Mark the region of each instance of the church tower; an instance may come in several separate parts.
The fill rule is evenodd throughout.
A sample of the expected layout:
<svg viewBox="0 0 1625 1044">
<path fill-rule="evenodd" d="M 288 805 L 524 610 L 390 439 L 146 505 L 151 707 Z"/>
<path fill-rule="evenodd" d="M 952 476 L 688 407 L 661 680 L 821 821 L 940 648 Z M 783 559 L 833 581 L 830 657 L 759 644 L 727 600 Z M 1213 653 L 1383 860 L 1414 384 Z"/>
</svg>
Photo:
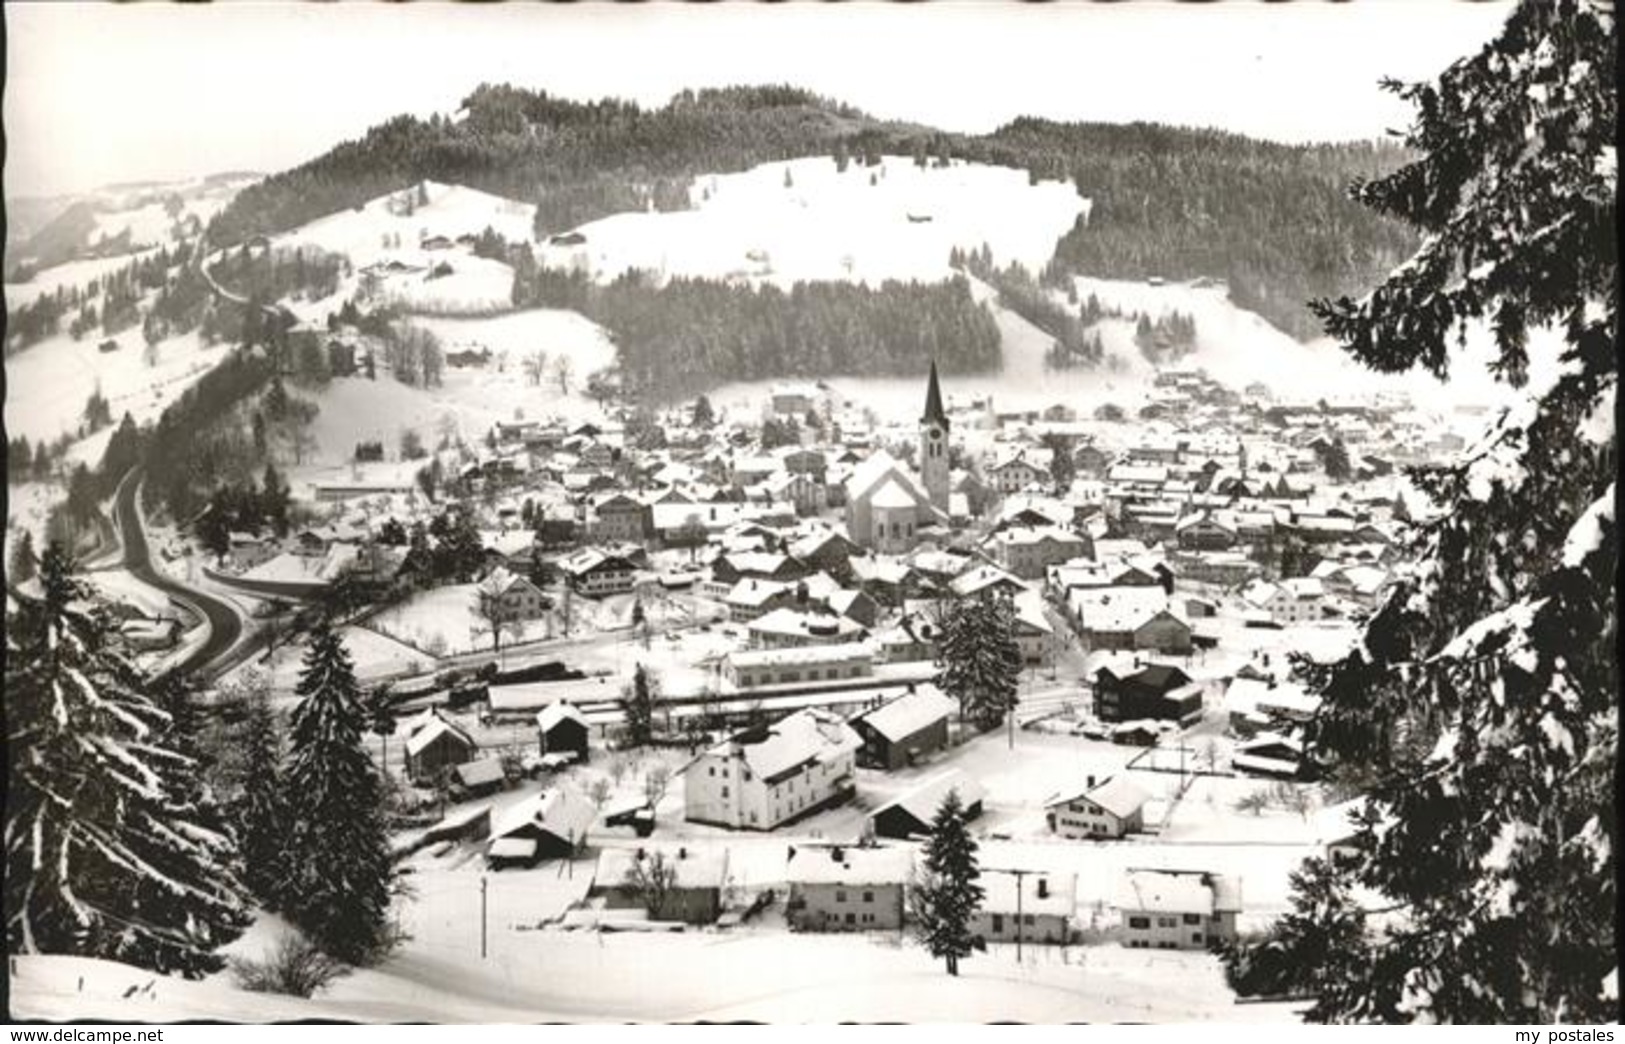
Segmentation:
<svg viewBox="0 0 1625 1044">
<path fill-rule="evenodd" d="M 943 407 L 936 365 L 933 359 L 930 370 L 925 407 L 920 423 L 920 474 L 931 505 L 941 511 L 945 519 L 949 514 L 950 473 L 948 445 L 949 421 Z"/>
</svg>

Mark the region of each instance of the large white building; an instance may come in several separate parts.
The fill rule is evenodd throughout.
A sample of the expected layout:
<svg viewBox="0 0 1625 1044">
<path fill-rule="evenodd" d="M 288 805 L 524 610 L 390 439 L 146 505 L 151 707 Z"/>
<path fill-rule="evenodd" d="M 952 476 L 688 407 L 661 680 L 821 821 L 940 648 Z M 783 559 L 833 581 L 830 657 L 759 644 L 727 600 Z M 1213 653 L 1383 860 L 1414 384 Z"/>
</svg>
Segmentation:
<svg viewBox="0 0 1625 1044">
<path fill-rule="evenodd" d="M 767 727 L 746 730 L 704 752 L 684 770 L 686 820 L 742 829 L 769 830 L 811 811 L 846 799 L 854 791 L 854 761 L 862 739 L 845 721 L 825 710 L 808 708 Z"/>
</svg>

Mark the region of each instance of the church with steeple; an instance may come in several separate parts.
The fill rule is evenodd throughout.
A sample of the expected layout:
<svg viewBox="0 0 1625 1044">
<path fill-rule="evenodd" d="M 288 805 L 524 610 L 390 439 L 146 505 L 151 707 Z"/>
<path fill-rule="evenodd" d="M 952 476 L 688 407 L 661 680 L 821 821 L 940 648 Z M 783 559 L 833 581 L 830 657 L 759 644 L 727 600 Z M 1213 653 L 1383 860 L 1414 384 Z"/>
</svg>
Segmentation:
<svg viewBox="0 0 1625 1044">
<path fill-rule="evenodd" d="M 900 553 L 909 550 L 932 532 L 946 533 L 950 518 L 950 485 L 949 422 L 943 403 L 935 361 L 931 363 L 924 410 L 919 422 L 918 475 L 883 450 L 878 450 L 856 467 L 846 483 L 848 536 L 855 542 L 881 553 Z"/>
</svg>

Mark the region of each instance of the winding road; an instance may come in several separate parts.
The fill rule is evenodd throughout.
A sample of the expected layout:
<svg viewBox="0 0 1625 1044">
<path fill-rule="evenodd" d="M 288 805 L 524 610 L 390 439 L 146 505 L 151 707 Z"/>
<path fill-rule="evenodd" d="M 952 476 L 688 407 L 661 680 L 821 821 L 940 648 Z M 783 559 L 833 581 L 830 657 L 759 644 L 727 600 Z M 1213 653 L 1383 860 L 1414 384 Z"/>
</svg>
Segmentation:
<svg viewBox="0 0 1625 1044">
<path fill-rule="evenodd" d="M 224 667 L 223 658 L 237 646 L 243 634 L 242 620 L 237 611 L 227 603 L 202 591 L 181 584 L 160 572 L 152 564 L 150 551 L 136 501 L 140 485 L 142 468 L 131 468 L 118 486 L 113 503 L 113 515 L 123 548 L 124 567 L 136 578 L 191 608 L 204 618 L 209 629 L 208 639 L 181 662 L 170 668 L 170 672 L 201 672 L 213 666 Z"/>
</svg>

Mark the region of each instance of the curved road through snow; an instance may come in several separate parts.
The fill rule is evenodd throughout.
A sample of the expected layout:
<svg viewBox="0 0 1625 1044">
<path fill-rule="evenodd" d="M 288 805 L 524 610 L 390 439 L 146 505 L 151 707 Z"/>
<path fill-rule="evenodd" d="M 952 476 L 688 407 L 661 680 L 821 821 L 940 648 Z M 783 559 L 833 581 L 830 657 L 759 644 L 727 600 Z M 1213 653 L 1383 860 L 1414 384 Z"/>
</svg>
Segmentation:
<svg viewBox="0 0 1625 1044">
<path fill-rule="evenodd" d="M 238 644 L 243 632 L 242 621 L 237 611 L 227 603 L 202 591 L 181 584 L 161 573 L 152 565 L 151 554 L 136 502 L 142 468 L 136 467 L 128 472 L 117 489 L 113 505 L 114 522 L 117 527 L 123 547 L 125 568 L 138 579 L 196 610 L 205 619 L 210 635 L 201 645 L 170 671 L 197 672 L 206 669 L 222 658 Z"/>
</svg>

